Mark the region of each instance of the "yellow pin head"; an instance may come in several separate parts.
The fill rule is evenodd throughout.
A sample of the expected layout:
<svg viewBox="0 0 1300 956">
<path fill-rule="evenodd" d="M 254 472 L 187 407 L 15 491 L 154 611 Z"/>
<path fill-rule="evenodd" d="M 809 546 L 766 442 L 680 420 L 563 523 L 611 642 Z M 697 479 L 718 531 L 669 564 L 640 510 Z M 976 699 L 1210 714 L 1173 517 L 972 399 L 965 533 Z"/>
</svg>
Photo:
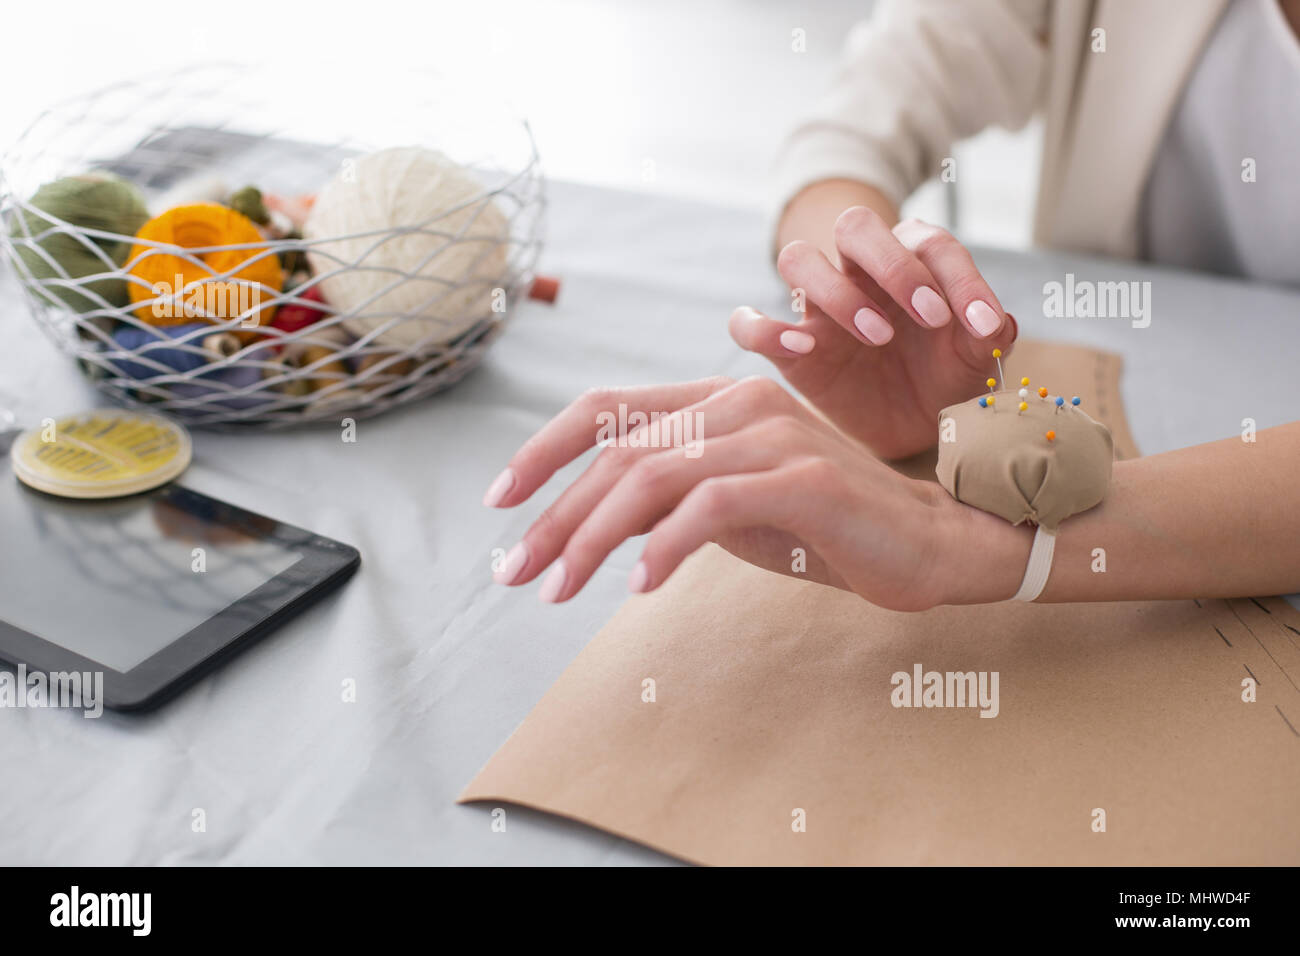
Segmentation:
<svg viewBox="0 0 1300 956">
<path fill-rule="evenodd" d="M 1022 377 L 1021 382 L 1021 386 L 1028 386 L 1030 383 L 1030 379 L 1027 377 Z"/>
<path fill-rule="evenodd" d="M 993 358 L 999 358 L 1002 356 L 1002 352 L 1000 348 L 995 348 L 992 353 Z"/>
<path fill-rule="evenodd" d="M 987 399 L 988 406 L 993 406 L 995 403 L 995 397 L 990 395 Z"/>
<path fill-rule="evenodd" d="M 1028 408 L 1027 402 L 1021 401 L 1018 407 L 1022 412 Z"/>
<path fill-rule="evenodd" d="M 991 389 L 995 387 L 996 383 L 996 379 L 992 378 L 988 378 L 986 382 L 987 387 Z"/>
</svg>

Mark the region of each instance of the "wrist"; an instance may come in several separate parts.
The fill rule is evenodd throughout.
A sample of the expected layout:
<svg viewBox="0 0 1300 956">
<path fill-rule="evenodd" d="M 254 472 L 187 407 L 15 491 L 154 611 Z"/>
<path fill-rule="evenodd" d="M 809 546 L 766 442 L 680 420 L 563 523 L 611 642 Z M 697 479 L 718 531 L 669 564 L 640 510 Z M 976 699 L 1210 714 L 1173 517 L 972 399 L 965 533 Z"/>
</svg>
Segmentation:
<svg viewBox="0 0 1300 956">
<path fill-rule="evenodd" d="M 958 605 L 991 603 L 1009 600 L 1017 593 L 1024 577 L 1034 537 L 1034 528 L 1026 524 L 1013 525 L 999 517 L 958 502 L 940 490 L 947 502 L 940 508 L 939 520 L 947 529 L 937 562 L 940 572 L 940 603 Z"/>
<path fill-rule="evenodd" d="M 834 264 L 839 262 L 834 237 L 834 229 L 837 218 L 844 210 L 854 206 L 866 206 L 874 210 L 891 226 L 898 222 L 898 215 L 892 203 L 877 189 L 865 183 L 844 179 L 830 179 L 816 182 L 805 187 L 788 202 L 779 219 L 773 256 L 789 243 L 796 240 L 804 240 L 814 243 Z"/>
</svg>

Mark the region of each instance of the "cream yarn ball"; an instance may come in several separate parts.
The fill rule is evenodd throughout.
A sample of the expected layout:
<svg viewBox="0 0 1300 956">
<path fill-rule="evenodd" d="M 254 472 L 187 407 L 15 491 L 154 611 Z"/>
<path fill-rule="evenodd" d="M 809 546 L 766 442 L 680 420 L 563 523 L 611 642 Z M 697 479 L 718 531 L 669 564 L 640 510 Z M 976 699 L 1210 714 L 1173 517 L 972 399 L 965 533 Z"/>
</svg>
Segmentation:
<svg viewBox="0 0 1300 956">
<path fill-rule="evenodd" d="M 441 152 L 415 147 L 382 150 L 345 165 L 317 196 L 302 233 L 311 244 L 307 254 L 313 273 L 321 275 L 345 268 L 319 283 L 324 300 L 345 316 L 343 327 L 358 337 L 403 315 L 407 318 L 378 335 L 375 341 L 394 347 L 443 346 L 492 313 L 493 289 L 506 284 L 508 222 L 477 179 Z"/>
</svg>

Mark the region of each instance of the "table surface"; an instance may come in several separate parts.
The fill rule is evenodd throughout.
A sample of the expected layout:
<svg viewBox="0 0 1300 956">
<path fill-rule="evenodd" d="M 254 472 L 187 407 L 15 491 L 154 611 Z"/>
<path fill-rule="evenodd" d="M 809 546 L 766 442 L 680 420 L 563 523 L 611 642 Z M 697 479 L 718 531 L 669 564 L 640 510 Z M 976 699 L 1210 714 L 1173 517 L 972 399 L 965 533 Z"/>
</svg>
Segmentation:
<svg viewBox="0 0 1300 956">
<path fill-rule="evenodd" d="M 766 363 L 735 348 L 724 329 L 730 309 L 740 302 L 788 315 L 787 292 L 768 264 L 758 213 L 553 183 L 545 271 L 564 280 L 557 305 L 524 304 L 481 368 L 443 395 L 359 424 L 355 445 L 328 426 L 264 435 L 195 434 L 195 461 L 183 481 L 198 490 L 353 544 L 364 556 L 359 574 L 341 590 L 154 713 L 83 719 L 77 711 L 0 710 L 0 763 L 8 769 L 0 798 L 0 864 L 667 863 L 667 857 L 593 829 L 524 809 L 508 808 L 506 832 L 493 832 L 490 806 L 456 806 L 454 798 L 622 601 L 637 543 L 620 547 L 578 599 L 557 607 L 538 605 L 534 586 L 511 591 L 490 582 L 492 551 L 513 544 L 554 491 L 513 512 L 484 510 L 480 496 L 518 444 L 585 387 L 764 372 Z M 1126 357 L 1123 391 L 1133 432 L 1145 454 L 1237 434 L 1245 417 L 1264 428 L 1300 417 L 1300 292 L 1067 254 L 982 251 L 975 257 L 1026 335 L 1108 348 Z M 26 423 L 95 403 L 98 396 L 35 328 L 7 272 L 0 288 L 0 399 Z M 1098 281 L 1150 280 L 1153 322 L 1142 330 L 1123 319 L 1043 319 L 1043 284 L 1069 274 Z M 356 681 L 356 702 L 343 702 L 342 685 Z M 192 829 L 195 808 L 205 811 L 206 832 Z"/>
</svg>

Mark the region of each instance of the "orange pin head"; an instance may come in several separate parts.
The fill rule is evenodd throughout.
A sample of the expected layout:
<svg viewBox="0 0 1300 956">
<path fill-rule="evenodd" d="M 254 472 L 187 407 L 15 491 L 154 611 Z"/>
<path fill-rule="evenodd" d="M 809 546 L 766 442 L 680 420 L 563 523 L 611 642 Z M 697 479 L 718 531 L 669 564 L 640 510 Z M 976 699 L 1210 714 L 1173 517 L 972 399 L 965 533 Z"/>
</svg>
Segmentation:
<svg viewBox="0 0 1300 956">
<path fill-rule="evenodd" d="M 1040 397 L 1045 399 L 1047 397 L 1048 391 L 1045 386 L 1038 389 L 1038 393 Z"/>
<path fill-rule="evenodd" d="M 1055 430 L 1050 430 L 1046 432 L 1046 437 L 1049 442 L 1055 441 L 1056 435 Z"/>
</svg>

